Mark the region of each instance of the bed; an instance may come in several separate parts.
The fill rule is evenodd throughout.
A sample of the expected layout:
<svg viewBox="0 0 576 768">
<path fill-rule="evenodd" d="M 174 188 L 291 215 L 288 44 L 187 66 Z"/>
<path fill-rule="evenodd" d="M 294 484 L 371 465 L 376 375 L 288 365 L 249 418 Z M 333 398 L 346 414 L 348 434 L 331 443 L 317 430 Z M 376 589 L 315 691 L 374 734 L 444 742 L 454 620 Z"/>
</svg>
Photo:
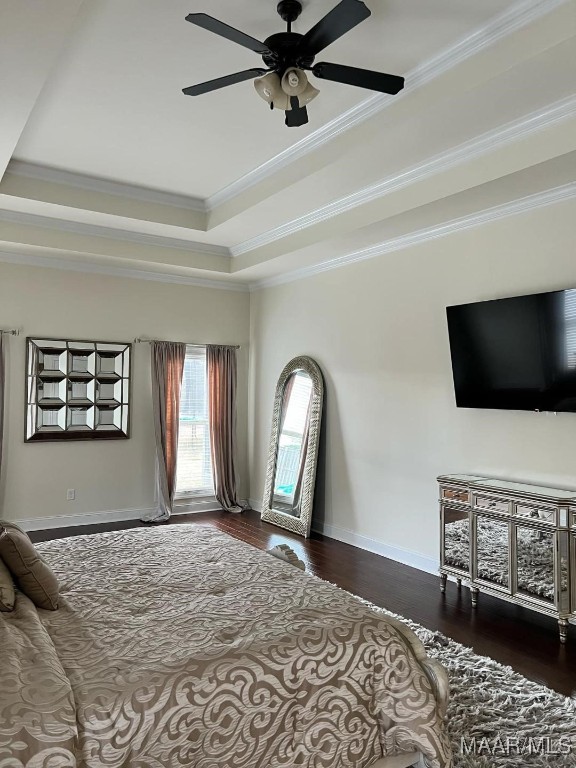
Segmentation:
<svg viewBox="0 0 576 768">
<path fill-rule="evenodd" d="M 443 668 L 426 657 L 422 646 L 410 630 L 347 593 L 210 526 L 184 524 L 75 537 L 40 544 L 37 548 L 59 577 L 61 599 L 58 611 L 39 610 L 20 592 L 15 611 L 0 615 L 0 767 L 18 768 L 284 768 L 288 766 L 339 768 L 400 767 L 414 764 L 451 768 L 450 748 L 443 724 L 448 686 Z"/>
</svg>

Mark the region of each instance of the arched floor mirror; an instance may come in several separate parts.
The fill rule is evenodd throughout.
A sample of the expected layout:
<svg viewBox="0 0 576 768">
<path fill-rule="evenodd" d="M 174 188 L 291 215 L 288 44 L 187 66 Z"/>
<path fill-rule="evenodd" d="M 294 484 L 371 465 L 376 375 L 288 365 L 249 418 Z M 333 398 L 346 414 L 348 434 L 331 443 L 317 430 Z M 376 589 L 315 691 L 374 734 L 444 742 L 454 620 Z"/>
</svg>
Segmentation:
<svg viewBox="0 0 576 768">
<path fill-rule="evenodd" d="M 324 392 L 322 373 L 315 361 L 304 355 L 290 361 L 281 372 L 276 389 L 273 412 L 271 437 L 261 515 L 262 519 L 306 537 L 310 532 Z"/>
</svg>

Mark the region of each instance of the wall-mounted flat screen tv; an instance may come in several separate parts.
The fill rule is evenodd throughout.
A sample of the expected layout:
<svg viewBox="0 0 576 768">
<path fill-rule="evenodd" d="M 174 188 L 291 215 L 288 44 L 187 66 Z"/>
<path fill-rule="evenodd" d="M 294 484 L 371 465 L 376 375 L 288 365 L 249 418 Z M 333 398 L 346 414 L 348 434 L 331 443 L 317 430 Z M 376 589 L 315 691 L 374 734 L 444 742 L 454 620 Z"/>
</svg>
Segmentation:
<svg viewBox="0 0 576 768">
<path fill-rule="evenodd" d="M 572 289 L 446 307 L 456 402 L 459 407 L 562 412 L 576 412 L 576 289 Z"/>
</svg>

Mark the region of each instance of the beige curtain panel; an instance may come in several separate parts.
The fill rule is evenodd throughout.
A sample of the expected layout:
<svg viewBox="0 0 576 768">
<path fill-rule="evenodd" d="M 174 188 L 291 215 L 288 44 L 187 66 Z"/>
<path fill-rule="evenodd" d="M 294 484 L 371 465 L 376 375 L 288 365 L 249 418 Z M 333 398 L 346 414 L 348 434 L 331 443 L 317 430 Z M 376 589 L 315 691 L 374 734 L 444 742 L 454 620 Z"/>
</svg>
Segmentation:
<svg viewBox="0 0 576 768">
<path fill-rule="evenodd" d="M 153 412 L 155 433 L 157 464 L 157 492 L 158 508 L 141 519 L 146 522 L 161 522 L 169 519 L 172 511 L 176 482 L 177 454 L 178 444 L 180 399 L 181 389 L 186 351 L 186 345 L 182 343 L 157 341 L 151 343 L 151 365 Z"/>
<path fill-rule="evenodd" d="M 236 416 L 237 368 L 236 349 L 232 347 L 212 345 L 207 345 L 206 349 L 211 455 L 216 499 L 226 511 L 238 513 L 243 510 L 238 498 L 236 462 Z"/>
</svg>

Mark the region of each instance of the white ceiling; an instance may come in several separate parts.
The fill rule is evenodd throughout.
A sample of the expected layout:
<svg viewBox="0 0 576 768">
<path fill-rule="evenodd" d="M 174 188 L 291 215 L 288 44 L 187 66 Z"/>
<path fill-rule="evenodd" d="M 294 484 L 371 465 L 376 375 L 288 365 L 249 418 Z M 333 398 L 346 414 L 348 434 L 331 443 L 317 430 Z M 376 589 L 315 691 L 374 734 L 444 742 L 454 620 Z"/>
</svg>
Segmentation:
<svg viewBox="0 0 576 768">
<path fill-rule="evenodd" d="M 182 87 L 261 64 L 258 55 L 184 21 L 188 12 L 206 12 L 261 40 L 283 28 L 274 0 L 190 2 L 146 0 L 51 0 L 49 9 L 38 0 L 32 15 L 28 3 L 7 6 L 0 41 L 0 96 L 10 118 L 0 136 L 0 173 L 12 157 L 0 186 L 0 258 L 54 259 L 54 265 L 108 270 L 244 284 L 273 279 L 352 253 L 383 241 L 384 232 L 418 227 L 424 212 L 449 219 L 464 193 L 484 207 L 505 197 L 526 170 L 538 166 L 549 187 L 567 184 L 561 158 L 576 150 L 576 0 L 438 0 L 432 4 L 410 0 L 366 0 L 373 15 L 317 58 L 407 76 L 406 90 L 395 97 L 376 96 L 367 91 L 325 81 L 317 82 L 321 95 L 309 106 L 310 124 L 304 128 L 288 129 L 281 111 L 271 112 L 256 94 L 250 81 L 195 98 L 182 95 Z M 336 4 L 336 0 L 307 0 L 295 30 L 303 33 Z"/>
<path fill-rule="evenodd" d="M 178 0 L 167 3 L 157 0 L 94 0 L 86 3 L 16 148 L 16 159 L 201 198 L 209 196 L 371 95 L 366 91 L 326 81 L 320 83 L 321 96 L 309 107 L 310 125 L 297 129 L 286 129 L 282 111 L 270 112 L 266 104 L 257 96 L 250 81 L 198 97 L 186 97 L 180 92 L 185 86 L 263 64 L 259 55 L 184 21 L 188 12 L 206 12 L 261 40 L 286 27 L 276 12 L 276 0 L 253 0 L 249 3 L 229 0 Z M 471 33 L 491 17 L 511 5 L 510 0 L 438 0 L 432 4 L 414 0 L 368 1 L 373 15 L 321 54 L 320 59 L 403 75 L 451 43 Z M 336 4 L 335 0 L 308 0 L 293 30 L 303 33 Z"/>
</svg>

